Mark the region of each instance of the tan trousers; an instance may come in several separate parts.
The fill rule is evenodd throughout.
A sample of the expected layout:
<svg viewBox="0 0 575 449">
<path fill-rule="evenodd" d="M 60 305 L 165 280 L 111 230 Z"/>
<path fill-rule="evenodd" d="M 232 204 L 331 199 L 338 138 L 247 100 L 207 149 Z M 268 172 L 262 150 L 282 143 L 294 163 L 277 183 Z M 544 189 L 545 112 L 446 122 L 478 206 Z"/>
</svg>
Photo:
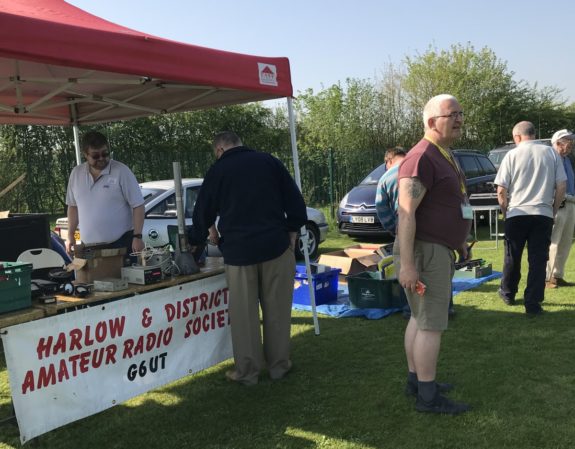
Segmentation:
<svg viewBox="0 0 575 449">
<path fill-rule="evenodd" d="M 271 379 L 279 379 L 289 371 L 291 364 L 289 357 L 290 343 L 291 312 L 295 271 L 295 258 L 294 253 L 289 247 L 280 257 L 258 264 L 246 266 L 225 265 L 225 269 L 230 298 L 229 309 L 233 350 L 237 380 L 252 384 L 257 383 L 260 372 L 266 365 Z M 263 324 L 263 354 L 259 314 L 260 305 L 262 310 Z"/>
<path fill-rule="evenodd" d="M 564 208 L 560 208 L 556 215 L 551 237 L 551 242 L 549 250 L 549 259 L 547 265 L 547 273 L 546 278 L 548 281 L 551 277 L 560 278 L 564 278 L 565 272 L 565 266 L 568 259 L 573 239 L 573 235 L 575 226 L 575 202 L 567 201 Z"/>
</svg>

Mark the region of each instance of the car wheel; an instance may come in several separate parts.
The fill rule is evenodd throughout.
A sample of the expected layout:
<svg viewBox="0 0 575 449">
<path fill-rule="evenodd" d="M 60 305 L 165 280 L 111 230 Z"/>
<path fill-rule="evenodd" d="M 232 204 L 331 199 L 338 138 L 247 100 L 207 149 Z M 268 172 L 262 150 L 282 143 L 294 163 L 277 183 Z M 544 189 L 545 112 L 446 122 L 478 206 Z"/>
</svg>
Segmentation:
<svg viewBox="0 0 575 449">
<path fill-rule="evenodd" d="M 319 234 L 318 230 L 314 226 L 310 224 L 306 224 L 306 228 L 308 232 L 308 248 L 310 260 L 314 260 L 317 258 L 319 249 Z M 298 240 L 297 245 L 295 250 L 296 260 L 304 260 L 304 249 L 303 242 L 300 236 L 298 234 Z"/>
</svg>

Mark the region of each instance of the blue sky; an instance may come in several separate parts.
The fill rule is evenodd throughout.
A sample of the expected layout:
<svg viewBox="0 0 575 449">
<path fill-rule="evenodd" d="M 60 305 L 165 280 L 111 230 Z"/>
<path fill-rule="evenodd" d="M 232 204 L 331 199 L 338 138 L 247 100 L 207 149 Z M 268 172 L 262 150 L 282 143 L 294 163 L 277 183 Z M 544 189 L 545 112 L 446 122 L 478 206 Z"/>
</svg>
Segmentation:
<svg viewBox="0 0 575 449">
<path fill-rule="evenodd" d="M 535 1 L 531 0 L 484 0 L 471 2 L 464 0 L 436 0 L 428 2 L 411 0 L 369 0 L 361 1 L 293 0 L 284 2 L 252 0 L 91 0 L 67 0 L 72 4 L 108 20 L 134 29 L 177 41 L 224 50 L 263 56 L 287 56 L 290 60 L 294 93 L 310 88 L 316 91 L 350 77 L 372 79 L 382 72 L 389 63 L 399 66 L 404 58 L 425 52 L 430 46 L 446 50 L 453 44 L 470 42 L 477 50 L 487 45 L 515 74 L 515 79 L 563 89 L 563 98 L 575 103 L 575 41 L 571 23 L 575 15 L 575 2 L 564 0 Z"/>
</svg>

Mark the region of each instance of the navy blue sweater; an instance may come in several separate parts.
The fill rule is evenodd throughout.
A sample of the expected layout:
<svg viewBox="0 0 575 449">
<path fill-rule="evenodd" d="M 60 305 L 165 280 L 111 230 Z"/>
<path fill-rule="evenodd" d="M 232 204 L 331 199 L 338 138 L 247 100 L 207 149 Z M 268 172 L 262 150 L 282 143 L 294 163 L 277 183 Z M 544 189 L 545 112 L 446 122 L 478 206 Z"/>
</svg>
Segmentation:
<svg viewBox="0 0 575 449">
<path fill-rule="evenodd" d="M 208 170 L 198 195 L 193 214 L 194 232 L 199 241 L 205 241 L 209 228 L 219 215 L 218 229 L 221 235 L 219 246 L 224 258 L 224 263 L 231 265 L 252 265 L 279 257 L 289 246 L 289 231 L 297 232 L 306 222 L 307 216 L 304 200 L 295 182 L 285 167 L 278 159 L 267 153 L 254 151 L 242 145 L 225 151 L 217 161 Z"/>
</svg>

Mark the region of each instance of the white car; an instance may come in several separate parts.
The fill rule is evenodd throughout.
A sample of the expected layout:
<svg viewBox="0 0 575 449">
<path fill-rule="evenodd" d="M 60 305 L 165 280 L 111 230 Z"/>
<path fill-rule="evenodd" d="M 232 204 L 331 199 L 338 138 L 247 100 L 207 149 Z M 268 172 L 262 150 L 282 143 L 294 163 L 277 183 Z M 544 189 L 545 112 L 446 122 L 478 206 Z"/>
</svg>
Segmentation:
<svg viewBox="0 0 575 449">
<path fill-rule="evenodd" d="M 160 247 L 169 244 L 168 225 L 177 226 L 177 216 L 174 184 L 173 180 L 147 182 L 140 184 L 145 202 L 145 218 L 143 232 L 143 239 L 145 244 L 150 247 Z M 319 243 L 326 239 L 328 226 L 325 216 L 321 211 L 313 208 L 307 207 L 308 222 L 305 224 L 308 231 L 308 248 L 311 260 L 318 257 Z M 192 225 L 192 214 L 200 187 L 204 179 L 198 178 L 187 178 L 182 180 L 183 192 L 183 199 L 186 225 Z M 62 238 L 67 238 L 67 217 L 57 219 L 55 230 Z M 303 259 L 303 243 L 301 237 L 295 254 L 298 259 Z M 220 255 L 218 248 L 208 244 L 208 255 Z M 80 234 L 75 238 L 80 241 Z"/>
</svg>

